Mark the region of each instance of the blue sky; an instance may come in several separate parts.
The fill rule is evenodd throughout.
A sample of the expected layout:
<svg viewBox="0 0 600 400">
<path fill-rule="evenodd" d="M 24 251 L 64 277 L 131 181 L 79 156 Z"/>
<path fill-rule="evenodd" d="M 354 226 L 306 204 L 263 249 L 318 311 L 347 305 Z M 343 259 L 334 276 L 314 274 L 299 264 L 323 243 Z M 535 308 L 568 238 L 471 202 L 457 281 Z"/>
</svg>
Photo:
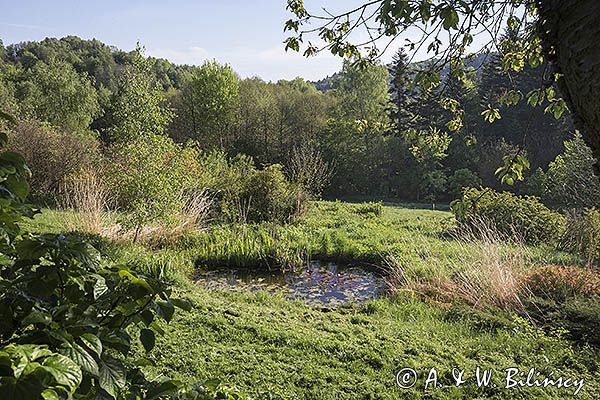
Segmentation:
<svg viewBox="0 0 600 400">
<path fill-rule="evenodd" d="M 85 38 L 95 38 L 124 50 L 132 50 L 138 40 L 145 46 L 147 55 L 166 58 L 176 63 L 200 64 L 207 59 L 216 59 L 221 62 L 230 64 L 242 77 L 259 76 L 266 80 L 289 79 L 299 76 L 314 80 L 340 70 L 341 60 L 329 54 L 323 54 L 309 60 L 294 52 L 285 52 L 282 42 L 286 36 L 283 30 L 284 23 L 291 15 L 285 10 L 286 0 L 220 0 L 216 1 L 200 0 L 136 0 L 118 1 L 114 0 L 92 1 L 59 0 L 55 1 L 5 0 L 0 17 L 0 37 L 5 45 L 30 40 L 40 40 L 46 37 L 62 37 L 68 35 L 75 35 Z M 323 2 L 332 8 L 345 8 L 357 2 L 356 0 L 306 0 L 307 5 L 319 7 Z"/>
</svg>

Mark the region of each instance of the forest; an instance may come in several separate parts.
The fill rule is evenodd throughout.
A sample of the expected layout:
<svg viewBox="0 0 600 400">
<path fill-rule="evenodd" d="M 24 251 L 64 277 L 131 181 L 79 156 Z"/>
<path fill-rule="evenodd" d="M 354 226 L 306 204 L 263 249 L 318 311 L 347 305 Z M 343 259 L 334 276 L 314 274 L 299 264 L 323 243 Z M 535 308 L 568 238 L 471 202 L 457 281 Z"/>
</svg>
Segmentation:
<svg viewBox="0 0 600 400">
<path fill-rule="evenodd" d="M 317 81 L 243 78 L 228 64 L 211 59 L 200 65 L 181 65 L 146 55 L 143 45 L 123 50 L 97 40 L 70 36 L 9 44 L 0 42 L 0 186 L 0 315 L 0 397 L 8 399 L 343 399 L 448 398 L 597 398 L 600 394 L 600 181 L 594 172 L 595 154 L 554 84 L 547 85 L 548 63 L 524 62 L 517 68 L 508 67 L 520 32 L 509 24 L 499 36 L 500 48 L 441 66 L 438 79 L 421 77 L 436 61 L 415 61 L 402 46 L 388 63 L 345 57 L 340 71 Z M 496 369 L 495 385 L 454 384 L 456 366 L 474 382 L 476 368 Z M 572 384 L 532 384 L 526 374 L 535 366 L 538 379 L 571 378 Z M 523 384 L 511 389 L 503 374 L 508 367 L 524 371 Z M 419 372 L 418 384 L 404 388 L 401 373 L 406 366 Z M 439 373 L 439 387 L 422 388 L 434 365 Z"/>
<path fill-rule="evenodd" d="M 292 81 L 264 82 L 258 78 L 240 79 L 230 67 L 211 61 L 200 67 L 174 65 L 163 59 L 143 58 L 138 50 L 127 53 L 98 42 L 68 37 L 61 39 L 47 39 L 39 43 L 23 43 L 2 48 L 3 108 L 33 124 L 37 121 L 51 125 L 58 136 L 69 134 L 74 151 L 79 146 L 88 148 L 88 152 L 72 151 L 80 154 L 81 160 L 71 160 L 77 169 L 106 149 L 152 135 L 162 135 L 175 145 L 233 158 L 239 154 L 250 156 L 255 167 L 278 164 L 291 176 L 307 163 L 314 165 L 313 177 L 294 179 L 317 179 L 310 190 L 329 198 L 378 198 L 417 202 L 450 201 L 460 196 L 463 187 L 480 185 L 543 197 L 554 205 L 567 205 L 569 200 L 554 198 L 552 192 L 560 191 L 547 186 L 566 184 L 562 182 L 551 183 L 555 158 L 565 152 L 564 142 L 569 140 L 578 145 L 569 116 L 557 119 L 542 106 L 533 108 L 526 104 L 505 108 L 503 118 L 490 125 L 480 113 L 491 103 L 499 103 L 508 89 L 526 93 L 535 90 L 543 69 L 527 69 L 518 79 L 510 79 L 503 73 L 501 57 L 497 54 L 482 55 L 469 66 L 473 77 L 468 86 L 449 77 L 444 90 L 458 94 L 465 105 L 462 128 L 450 136 L 446 125 L 453 113 L 440 107 L 435 93 L 421 95 L 410 84 L 411 68 L 406 54 L 400 52 L 390 66 L 377 65 L 364 69 L 347 63 L 339 74 L 314 83 L 298 78 Z M 494 173 L 504 157 L 522 151 L 531 164 L 525 174 L 532 177 L 528 182 L 512 187 L 502 187 Z M 68 169 L 32 164 L 43 181 L 35 192 L 40 195 L 56 193 L 62 176 L 53 176 L 53 169 L 61 169 L 60 174 L 69 175 Z M 30 154 L 29 164 L 42 160 L 66 164 L 59 154 L 49 159 L 40 154 Z M 20 151 L 36 152 L 34 148 L 26 150 L 25 143 L 14 143 Z M 126 132 L 136 131 L 138 137 L 124 138 Z M 55 101 L 69 95 L 69 105 Z M 35 137 L 36 129 L 21 127 Z M 53 147 L 48 143 L 40 147 L 48 151 Z"/>
</svg>

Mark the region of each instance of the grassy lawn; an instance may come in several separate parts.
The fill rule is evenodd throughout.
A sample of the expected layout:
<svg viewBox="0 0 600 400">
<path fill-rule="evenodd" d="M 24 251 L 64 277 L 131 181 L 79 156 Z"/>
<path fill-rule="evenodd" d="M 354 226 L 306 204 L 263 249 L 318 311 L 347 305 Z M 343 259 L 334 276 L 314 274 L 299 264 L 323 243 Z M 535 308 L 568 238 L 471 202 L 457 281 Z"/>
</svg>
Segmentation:
<svg viewBox="0 0 600 400">
<path fill-rule="evenodd" d="M 313 399 L 387 399 L 410 398 L 445 399 L 507 398 L 560 399 L 571 397 L 575 388 L 505 388 L 505 368 L 516 367 L 527 374 L 530 368 L 536 368 L 542 379 L 552 372 L 557 377 L 584 379 L 585 385 L 577 398 L 600 399 L 600 360 L 598 348 L 564 339 L 564 332 L 535 329 L 528 321 L 509 312 L 494 310 L 482 311 L 454 302 L 436 303 L 407 293 L 371 301 L 363 305 L 350 305 L 335 309 L 313 307 L 268 293 L 237 293 L 226 291 L 207 291 L 193 282 L 194 270 L 209 265 L 227 265 L 273 267 L 280 264 L 292 266 L 308 257 L 378 265 L 391 254 L 423 269 L 422 274 L 454 275 L 464 260 L 465 245 L 445 234 L 454 224 L 449 212 L 338 202 L 314 202 L 307 216 L 296 224 L 285 226 L 267 224 L 240 226 L 213 226 L 207 231 L 189 234 L 173 240 L 154 239 L 144 245 L 135 245 L 96 238 L 95 243 L 108 258 L 142 267 L 159 263 L 169 265 L 176 293 L 192 301 L 194 307 L 191 312 L 178 312 L 149 357 L 155 364 L 146 368 L 152 376 L 163 375 L 191 382 L 215 377 L 235 386 L 247 395 L 280 394 L 282 398 Z M 50 210 L 28 223 L 28 230 L 36 232 L 61 232 L 72 215 Z M 530 248 L 526 254 L 532 263 L 576 263 L 578 259 L 543 248 Z M 406 367 L 416 369 L 420 378 L 413 389 L 403 390 L 396 385 L 396 372 Z M 473 377 L 477 366 L 494 370 L 490 386 L 478 388 Z M 425 377 L 433 366 L 438 371 L 438 388 L 424 390 Z M 465 370 L 465 384 L 453 388 L 452 371 L 454 367 Z"/>
</svg>

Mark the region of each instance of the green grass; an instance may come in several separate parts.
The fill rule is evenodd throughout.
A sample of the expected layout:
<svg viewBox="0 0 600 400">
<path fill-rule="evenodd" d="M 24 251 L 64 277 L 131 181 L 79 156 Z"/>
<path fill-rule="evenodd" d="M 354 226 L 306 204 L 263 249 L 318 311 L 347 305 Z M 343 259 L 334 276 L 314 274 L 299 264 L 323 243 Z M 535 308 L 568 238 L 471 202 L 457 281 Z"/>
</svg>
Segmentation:
<svg viewBox="0 0 600 400">
<path fill-rule="evenodd" d="M 371 302 L 362 307 L 350 307 L 327 312 L 265 294 L 237 294 L 225 292 L 209 292 L 189 286 L 181 289 L 196 306 L 192 313 L 180 313 L 168 329 L 169 334 L 160 340 L 158 350 L 151 356 L 158 366 L 150 369 L 152 375 L 162 374 L 190 381 L 217 376 L 252 396 L 273 387 L 290 398 L 323 399 L 466 398 L 564 398 L 572 393 L 556 390 L 524 390 L 478 389 L 472 382 L 460 388 L 447 387 L 425 393 L 422 379 L 414 390 L 406 392 L 395 386 L 395 374 L 402 368 L 411 367 L 423 374 L 435 365 L 444 384 L 449 385 L 450 372 L 455 366 L 466 370 L 466 376 L 472 380 L 476 366 L 494 369 L 499 376 L 505 368 L 516 366 L 523 369 L 537 367 L 548 373 L 554 370 L 586 379 L 587 385 L 580 398 L 598 398 L 599 372 L 592 372 L 598 365 L 597 354 L 576 349 L 568 342 L 534 331 L 526 321 L 496 318 L 492 320 L 487 316 L 445 312 L 419 301 L 405 298 L 392 301 L 383 299 Z M 502 386 L 502 379 L 495 382 Z"/>
<path fill-rule="evenodd" d="M 242 226 L 214 226 L 210 230 L 147 246 L 115 243 L 105 239 L 91 238 L 104 254 L 113 260 L 143 267 L 160 263 L 170 265 L 177 295 L 188 298 L 194 305 L 192 312 L 179 312 L 149 357 L 156 365 L 146 368 L 151 376 L 165 375 L 189 382 L 215 377 L 234 385 L 247 395 L 256 396 L 264 392 L 281 393 L 283 398 L 311 399 L 494 398 L 560 399 L 570 397 L 573 390 L 545 388 L 521 389 L 477 388 L 472 379 L 476 366 L 493 369 L 497 386 L 503 386 L 504 368 L 538 368 L 542 375 L 555 371 L 555 375 L 585 379 L 585 387 L 578 397 L 584 399 L 600 398 L 600 356 L 598 349 L 564 339 L 561 332 L 549 332 L 533 328 L 526 320 L 501 311 L 478 311 L 457 304 L 440 306 L 408 296 L 372 301 L 362 306 L 349 306 L 336 309 L 321 309 L 266 293 L 237 293 L 202 289 L 191 280 L 195 269 L 204 265 L 221 264 L 273 267 L 280 263 L 292 264 L 305 257 L 340 259 L 354 262 L 380 264 L 387 253 L 401 254 L 422 265 L 434 265 L 450 275 L 463 248 L 444 234 L 453 223 L 450 213 L 385 206 L 380 213 L 367 211 L 372 207 L 338 202 L 317 202 L 303 220 L 287 227 L 265 224 Z M 71 215 L 49 210 L 29 223 L 27 229 L 36 232 L 60 232 Z M 395 383 L 395 374 L 405 366 L 418 370 L 421 377 L 414 389 L 403 391 Z M 573 257 L 543 248 L 531 248 L 532 257 L 545 262 L 577 262 Z M 424 376 L 432 366 L 437 368 L 443 388 L 424 392 Z M 453 367 L 465 369 L 465 376 L 469 381 L 459 388 L 450 387 Z"/>
</svg>

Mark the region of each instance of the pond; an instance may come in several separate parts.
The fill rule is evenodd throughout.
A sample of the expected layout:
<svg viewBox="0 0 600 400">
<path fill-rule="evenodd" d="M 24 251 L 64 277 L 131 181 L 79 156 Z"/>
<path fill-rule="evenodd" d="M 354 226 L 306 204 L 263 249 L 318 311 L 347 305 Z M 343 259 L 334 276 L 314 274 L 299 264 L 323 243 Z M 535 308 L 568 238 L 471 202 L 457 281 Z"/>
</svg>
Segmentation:
<svg viewBox="0 0 600 400">
<path fill-rule="evenodd" d="M 313 305 L 326 306 L 338 306 L 345 303 L 360 303 L 380 296 L 385 293 L 386 287 L 384 280 L 378 273 L 358 266 L 340 265 L 330 262 L 312 261 L 297 271 L 274 271 L 239 269 L 228 269 L 206 270 L 201 271 L 198 276 L 198 283 L 204 287 L 211 289 L 223 289 L 256 291 L 263 290 L 275 293 L 281 293 L 290 299 L 299 299 Z"/>
</svg>

